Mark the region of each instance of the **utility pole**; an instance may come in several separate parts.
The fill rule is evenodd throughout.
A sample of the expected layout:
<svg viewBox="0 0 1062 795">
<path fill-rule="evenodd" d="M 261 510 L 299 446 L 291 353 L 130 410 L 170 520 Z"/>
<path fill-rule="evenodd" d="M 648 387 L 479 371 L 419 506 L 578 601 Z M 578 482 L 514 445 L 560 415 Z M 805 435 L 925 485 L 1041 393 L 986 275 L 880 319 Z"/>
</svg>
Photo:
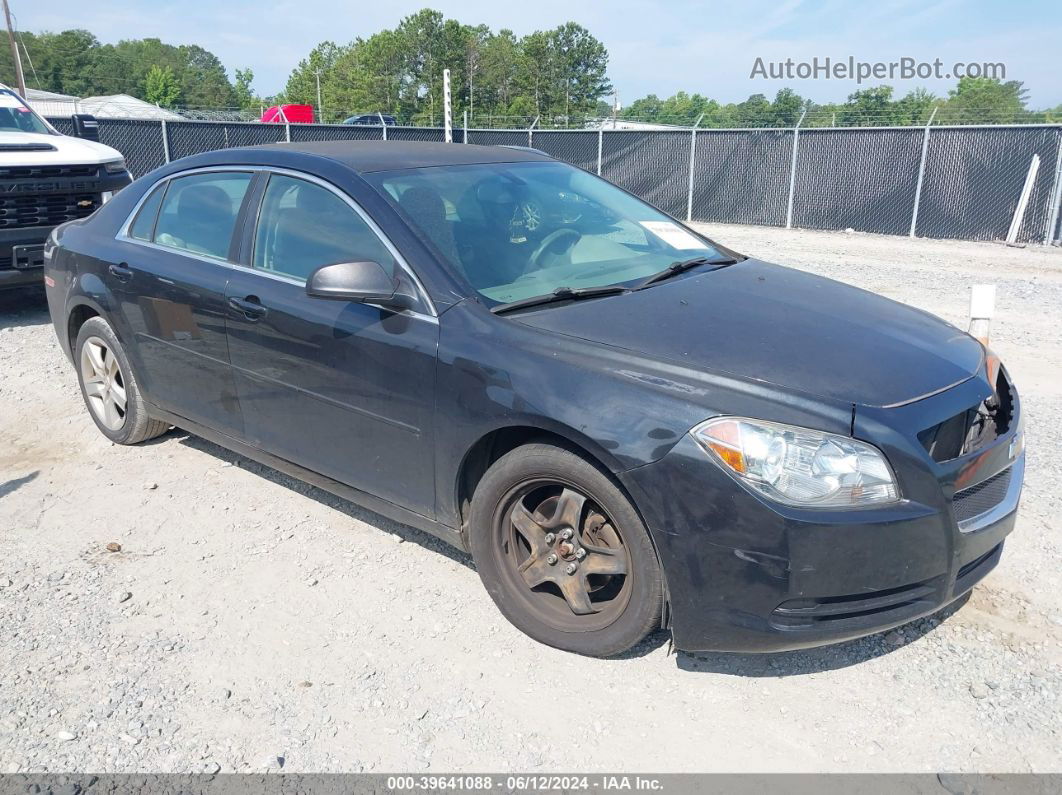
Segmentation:
<svg viewBox="0 0 1062 795">
<path fill-rule="evenodd" d="M 8 0 L 2 0 L 3 4 L 9 42 L 11 48 L 18 86 L 18 93 L 25 100 L 26 89 L 20 54 L 14 35 L 9 7 Z"/>
<path fill-rule="evenodd" d="M 319 121 L 322 123 L 324 122 L 323 110 L 321 97 L 320 78 L 320 69 L 315 70 L 316 84 L 316 90 L 318 114 Z M 6 0 L 4 0 L 5 4 Z"/>
</svg>

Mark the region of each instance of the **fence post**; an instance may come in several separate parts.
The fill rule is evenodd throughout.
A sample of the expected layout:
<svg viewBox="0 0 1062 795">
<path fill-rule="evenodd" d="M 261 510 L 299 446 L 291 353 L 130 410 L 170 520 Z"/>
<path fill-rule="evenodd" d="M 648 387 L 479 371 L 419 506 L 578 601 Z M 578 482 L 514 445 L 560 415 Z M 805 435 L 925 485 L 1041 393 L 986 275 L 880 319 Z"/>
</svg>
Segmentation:
<svg viewBox="0 0 1062 795">
<path fill-rule="evenodd" d="M 285 121 L 285 138 L 286 142 L 291 142 L 290 127 L 290 123 Z"/>
<path fill-rule="evenodd" d="M 1044 237 L 1044 245 L 1051 245 L 1057 226 L 1058 218 L 1062 201 L 1062 127 L 1058 131 L 1058 144 L 1056 156 L 1056 166 L 1050 201 L 1047 226 Z"/>
<path fill-rule="evenodd" d="M 387 142 L 387 126 L 384 119 L 382 112 L 378 111 L 378 114 L 381 126 L 382 132 L 382 140 Z"/>
<path fill-rule="evenodd" d="M 170 161 L 170 154 L 166 119 L 161 119 L 161 131 L 164 159 L 164 163 L 168 164 Z"/>
<path fill-rule="evenodd" d="M 468 111 L 466 108 L 463 112 L 463 143 L 468 144 L 469 142 L 468 137 Z"/>
<path fill-rule="evenodd" d="M 691 130 L 691 139 L 689 165 L 689 171 L 686 222 L 692 222 L 692 212 L 695 162 L 696 136 L 699 124 L 703 118 L 703 112 L 697 119 Z"/>
<path fill-rule="evenodd" d="M 540 116 L 536 116 L 528 129 L 528 147 L 533 149 L 533 130 L 540 118 Z"/>
<path fill-rule="evenodd" d="M 597 175 L 600 176 L 602 171 L 602 162 L 603 140 L 603 127 L 598 129 L 597 156 Z"/>
<path fill-rule="evenodd" d="M 794 137 L 791 161 L 791 166 L 785 228 L 791 228 L 792 224 L 792 220 L 794 197 L 797 160 L 799 139 L 799 129 L 807 112 L 805 108 L 794 129 Z"/>
<path fill-rule="evenodd" d="M 917 178 L 911 224 L 909 233 L 909 237 L 915 237 L 916 231 L 916 227 L 920 204 L 920 199 L 924 176 L 925 166 L 928 149 L 930 132 L 930 128 L 937 111 L 935 106 L 925 126 L 923 138 L 919 168 Z"/>
</svg>

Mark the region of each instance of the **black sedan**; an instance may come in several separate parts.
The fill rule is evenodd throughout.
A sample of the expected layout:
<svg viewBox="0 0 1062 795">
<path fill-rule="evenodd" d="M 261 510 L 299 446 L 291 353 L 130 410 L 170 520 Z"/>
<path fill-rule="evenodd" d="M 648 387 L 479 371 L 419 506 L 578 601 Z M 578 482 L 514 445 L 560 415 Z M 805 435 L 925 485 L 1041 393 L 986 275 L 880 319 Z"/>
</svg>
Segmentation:
<svg viewBox="0 0 1062 795">
<path fill-rule="evenodd" d="M 75 365 L 90 416 L 109 440 L 132 445 L 179 427 L 467 549 L 498 608 L 526 634 L 557 647 L 591 655 L 619 654 L 662 625 L 682 649 L 767 651 L 798 648 L 852 638 L 911 621 L 959 598 L 996 565 L 1014 521 L 1025 468 L 1019 399 L 1006 371 L 980 342 L 933 316 L 853 287 L 738 255 L 596 176 L 530 150 L 425 143 L 331 142 L 228 149 L 179 160 L 138 180 L 89 218 L 64 224 L 49 238 L 45 270 L 49 306 L 60 343 Z"/>
</svg>

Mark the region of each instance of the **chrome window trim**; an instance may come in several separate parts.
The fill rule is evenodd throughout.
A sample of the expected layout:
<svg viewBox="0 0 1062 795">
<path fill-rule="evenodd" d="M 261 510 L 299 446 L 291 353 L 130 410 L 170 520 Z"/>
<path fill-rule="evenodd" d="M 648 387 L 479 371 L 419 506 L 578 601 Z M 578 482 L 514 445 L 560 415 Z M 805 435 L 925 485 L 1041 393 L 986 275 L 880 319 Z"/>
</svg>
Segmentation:
<svg viewBox="0 0 1062 795">
<path fill-rule="evenodd" d="M 172 252 L 178 252 L 196 257 L 195 253 L 182 249 L 158 245 L 150 241 L 145 241 L 134 238 L 128 233 L 141 207 L 152 194 L 156 188 L 175 179 L 200 173 L 221 172 L 250 173 L 253 180 L 255 172 L 263 170 L 252 166 L 205 166 L 174 173 L 161 178 L 154 183 L 138 200 L 115 236 L 116 240 L 155 247 Z M 206 257 L 207 261 L 234 264 L 226 259 L 220 259 Z"/>
<path fill-rule="evenodd" d="M 383 244 L 412 282 L 420 300 L 429 311 L 427 314 L 413 310 L 403 310 L 402 314 L 431 319 L 437 322 L 438 312 L 430 296 L 415 272 L 391 241 L 371 217 L 348 195 L 336 186 L 314 175 L 291 169 L 266 165 L 241 165 L 204 166 L 173 173 L 158 180 L 141 196 L 120 228 L 114 239 L 127 243 L 144 246 L 243 271 L 303 286 L 306 280 L 267 272 L 252 266 L 243 266 L 226 259 L 220 259 L 131 237 L 128 232 L 142 205 L 158 186 L 178 178 L 198 173 L 221 172 L 275 173 L 307 181 L 329 190 L 354 210 Z M 255 238 L 257 234 L 257 214 L 255 220 Z"/>
</svg>

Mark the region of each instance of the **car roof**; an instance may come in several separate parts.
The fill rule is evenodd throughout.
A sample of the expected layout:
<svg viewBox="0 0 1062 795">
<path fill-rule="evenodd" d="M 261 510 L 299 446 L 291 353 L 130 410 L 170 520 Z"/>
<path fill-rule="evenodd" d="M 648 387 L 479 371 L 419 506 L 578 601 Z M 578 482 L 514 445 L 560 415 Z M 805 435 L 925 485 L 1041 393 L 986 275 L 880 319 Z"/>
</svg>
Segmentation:
<svg viewBox="0 0 1062 795">
<path fill-rule="evenodd" d="M 262 165 L 269 165 L 269 152 L 285 151 L 326 158 L 341 163 L 359 173 L 453 165 L 523 162 L 528 161 L 553 161 L 551 157 L 540 152 L 496 146 L 484 146 L 447 143 L 407 141 L 319 141 L 282 143 L 251 147 L 253 151 L 262 153 Z"/>
</svg>

